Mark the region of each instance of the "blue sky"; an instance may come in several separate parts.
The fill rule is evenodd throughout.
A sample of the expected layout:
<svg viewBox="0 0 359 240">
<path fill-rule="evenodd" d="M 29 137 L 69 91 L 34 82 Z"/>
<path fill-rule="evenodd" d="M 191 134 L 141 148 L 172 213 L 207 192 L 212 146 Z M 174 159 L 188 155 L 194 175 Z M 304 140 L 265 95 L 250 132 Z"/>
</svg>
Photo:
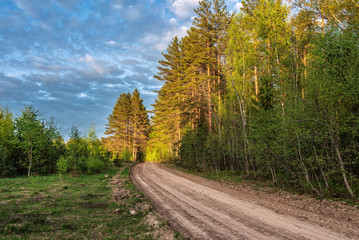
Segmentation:
<svg viewBox="0 0 359 240">
<path fill-rule="evenodd" d="M 184 36 L 194 14 L 193 9 L 198 6 L 198 0 L 58 0 L 0 0 L 0 105 L 9 108 L 15 115 L 20 114 L 25 104 L 31 104 L 42 113 L 43 118 L 48 119 L 53 115 L 66 140 L 73 124 L 80 124 L 80 129 L 84 134 L 94 123 L 99 138 L 104 136 L 106 120 L 121 93 L 131 92 L 137 87 L 148 110 L 157 95 L 152 91 L 160 89 L 162 83 L 152 77 L 156 72 L 157 63 L 161 58 L 161 52 L 165 50 L 173 36 Z M 236 0 L 227 0 L 228 9 L 234 9 L 241 4 Z"/>
</svg>

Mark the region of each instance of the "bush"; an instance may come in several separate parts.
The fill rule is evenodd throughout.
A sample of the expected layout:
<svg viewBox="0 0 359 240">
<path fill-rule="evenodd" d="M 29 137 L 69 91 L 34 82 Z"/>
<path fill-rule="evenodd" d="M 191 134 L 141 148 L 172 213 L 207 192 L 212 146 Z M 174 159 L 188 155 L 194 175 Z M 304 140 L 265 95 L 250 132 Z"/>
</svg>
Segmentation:
<svg viewBox="0 0 359 240">
<path fill-rule="evenodd" d="M 131 161 L 132 154 L 131 153 L 129 149 L 128 148 L 124 148 L 126 149 L 123 149 L 121 153 L 121 157 L 122 161 L 126 162 Z"/>
<path fill-rule="evenodd" d="M 69 161 L 66 157 L 62 156 L 57 160 L 56 167 L 58 172 L 61 176 L 61 174 L 65 174 L 69 169 Z"/>
<path fill-rule="evenodd" d="M 91 156 L 87 159 L 86 164 L 88 172 L 89 173 L 98 173 L 105 169 L 105 164 L 99 157 L 95 156 Z"/>
<path fill-rule="evenodd" d="M 87 164 L 87 160 L 86 156 L 83 156 L 83 155 L 79 157 L 77 163 L 78 161 L 78 165 L 82 173 L 85 173 L 87 170 L 88 169 Z"/>
<path fill-rule="evenodd" d="M 111 152 L 110 162 L 112 162 L 115 166 L 120 167 L 121 167 L 121 159 L 118 153 L 113 152 L 112 154 Z"/>
</svg>

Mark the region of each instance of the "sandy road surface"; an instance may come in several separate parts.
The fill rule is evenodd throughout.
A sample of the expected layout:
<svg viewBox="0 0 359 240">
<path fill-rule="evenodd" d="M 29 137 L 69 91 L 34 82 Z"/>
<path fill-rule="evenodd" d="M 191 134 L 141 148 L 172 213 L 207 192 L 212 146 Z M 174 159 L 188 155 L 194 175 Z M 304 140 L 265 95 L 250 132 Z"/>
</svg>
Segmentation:
<svg viewBox="0 0 359 240">
<path fill-rule="evenodd" d="M 191 239 L 324 239 L 354 239 L 336 232 L 313 224 L 307 221 L 301 221 L 296 217 L 277 213 L 271 209 L 261 206 L 250 200 L 252 198 L 241 199 L 241 191 L 237 190 L 230 190 L 225 186 L 221 186 L 216 183 L 198 177 L 194 177 L 166 167 L 153 163 L 141 163 L 133 167 L 131 176 L 134 184 L 148 196 L 160 211 L 171 223 L 178 230 L 185 236 Z M 243 192 L 244 196 L 249 193 Z"/>
</svg>

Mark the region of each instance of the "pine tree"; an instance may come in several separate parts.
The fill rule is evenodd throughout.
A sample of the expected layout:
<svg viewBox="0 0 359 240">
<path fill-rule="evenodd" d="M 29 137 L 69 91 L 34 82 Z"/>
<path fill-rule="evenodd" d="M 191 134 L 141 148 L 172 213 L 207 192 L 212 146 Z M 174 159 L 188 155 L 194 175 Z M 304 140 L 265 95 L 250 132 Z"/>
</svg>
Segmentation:
<svg viewBox="0 0 359 240">
<path fill-rule="evenodd" d="M 141 158 L 140 154 L 144 152 L 146 148 L 146 144 L 148 139 L 149 121 L 146 109 L 143 104 L 143 102 L 137 89 L 136 88 L 132 94 L 131 99 L 132 116 L 131 120 L 133 132 L 132 134 L 133 144 L 132 142 L 133 150 L 133 160 L 136 161 L 140 160 Z"/>
<path fill-rule="evenodd" d="M 213 32 L 214 27 L 212 23 L 213 22 L 212 1 L 208 0 L 203 0 L 199 2 L 199 7 L 194 11 L 197 15 L 194 19 L 193 25 L 194 25 L 193 29 L 198 36 L 198 40 L 196 48 L 200 51 L 197 58 L 201 63 L 200 76 L 202 82 L 201 85 L 201 90 L 207 99 L 207 117 L 206 115 L 208 126 L 210 131 L 212 131 L 212 115 L 213 111 L 212 96 L 214 83 L 215 79 L 214 75 L 216 63 L 214 44 L 215 35 L 214 37 Z"/>
<path fill-rule="evenodd" d="M 358 120 L 357 62 L 358 7 L 354 0 L 337 1 L 297 0 L 294 5 L 300 3 L 304 7 L 294 12 L 289 22 L 289 8 L 279 0 L 243 0 L 241 12 L 230 19 L 222 0 L 205 0 L 200 2 L 193 25 L 182 40 L 174 39 L 161 60 L 157 78 L 164 82 L 154 105 L 154 116 L 148 151 L 150 160 L 173 160 L 178 165 L 197 170 L 227 170 L 236 171 L 248 178 L 271 179 L 274 186 L 300 187 L 305 191 L 321 195 L 333 190 L 333 184 L 345 186 L 352 197 L 357 196 L 359 170 L 357 158 L 358 138 L 357 124 Z"/>
<path fill-rule="evenodd" d="M 146 109 L 143 104 L 143 102 L 137 89 L 136 88 L 132 94 L 128 93 L 124 93 L 120 95 L 116 103 L 113 111 L 108 118 L 108 122 L 105 134 L 110 136 L 104 139 L 106 148 L 111 152 L 120 156 L 123 151 L 128 151 L 132 148 L 133 160 L 136 161 L 140 160 L 140 154 L 145 151 L 148 138 L 149 126 L 149 121 Z"/>
<path fill-rule="evenodd" d="M 52 172 L 54 168 L 54 162 L 52 162 L 58 153 L 57 151 L 51 151 L 55 149 L 54 142 L 60 137 L 59 132 L 54 121 L 47 121 L 40 119 L 40 115 L 39 111 L 34 109 L 32 105 L 26 106 L 24 110 L 22 110 L 22 114 L 15 119 L 15 136 L 14 143 L 17 147 L 19 151 L 19 162 L 27 171 L 27 175 L 30 176 L 34 172 L 39 174 Z"/>
<path fill-rule="evenodd" d="M 153 105 L 154 107 L 154 114 L 152 130 L 148 148 L 148 151 L 152 153 L 146 158 L 156 161 L 170 155 L 177 153 L 177 149 L 175 149 L 181 137 L 181 131 L 185 122 L 185 110 L 182 108 L 186 106 L 184 103 L 187 97 L 185 91 L 185 84 L 183 70 L 185 65 L 183 59 L 182 43 L 175 36 L 172 40 L 168 47 L 166 52 L 162 54 L 164 59 L 159 61 L 158 72 L 155 78 L 163 82 L 162 88 L 157 92 L 158 96 Z"/>
<path fill-rule="evenodd" d="M 305 99 L 306 93 L 306 88 L 308 77 L 308 60 L 310 57 L 309 53 L 310 53 L 313 46 L 312 42 L 314 38 L 317 31 L 317 26 L 314 13 L 312 12 L 301 10 L 292 19 L 292 37 L 291 41 L 292 47 L 292 51 L 291 49 L 293 67 L 292 68 L 292 79 L 293 85 L 297 93 L 301 95 L 302 99 Z"/>
<path fill-rule="evenodd" d="M 130 93 L 122 93 L 119 97 L 113 109 L 113 111 L 108 118 L 108 123 L 106 127 L 106 132 L 104 133 L 111 136 L 106 138 L 105 143 L 106 141 L 106 146 L 108 150 L 115 153 L 120 154 L 123 149 L 128 148 L 132 148 L 132 134 L 133 136 L 132 115 L 133 117 L 131 102 L 131 97 Z"/>
<path fill-rule="evenodd" d="M 212 19 L 213 25 L 213 30 L 215 45 L 214 43 L 215 49 L 216 63 L 216 72 L 214 73 L 217 77 L 216 87 L 217 87 L 217 106 L 218 117 L 221 113 L 221 108 L 223 95 L 226 88 L 225 83 L 224 71 L 226 59 L 225 50 L 228 39 L 227 35 L 229 26 L 231 19 L 230 15 L 223 0 L 213 0 L 213 15 Z"/>
<path fill-rule="evenodd" d="M 164 60 L 159 61 L 160 66 L 158 67 L 159 75 L 154 77 L 164 82 L 164 85 L 158 93 L 163 100 L 159 102 L 157 101 L 155 105 L 155 112 L 159 115 L 163 115 L 162 118 L 166 116 L 166 118 L 173 123 L 169 124 L 163 119 L 160 124 L 166 125 L 166 128 L 172 129 L 172 137 L 174 140 L 174 142 L 180 140 L 181 131 L 182 113 L 181 109 L 182 103 L 184 99 L 183 92 L 183 75 L 181 65 L 182 67 L 181 56 L 182 58 L 181 44 L 176 36 L 172 41 L 167 49 L 167 53 L 162 53 Z M 160 103 L 165 110 L 160 113 Z M 158 106 L 156 109 L 156 104 Z"/>
<path fill-rule="evenodd" d="M 167 53 L 163 53 L 164 60 L 159 61 L 159 72 L 156 78 L 164 82 L 163 86 L 158 93 L 158 97 L 155 104 L 152 136 L 150 142 L 153 150 L 156 144 L 160 142 L 162 147 L 166 141 L 169 148 L 163 152 L 178 155 L 178 145 L 184 132 L 190 128 L 194 129 L 202 125 L 207 125 L 212 132 L 212 117 L 216 118 L 218 127 L 219 127 L 219 103 L 224 91 L 224 80 L 223 72 L 225 39 L 226 31 L 230 18 L 223 1 L 200 1 L 200 5 L 195 11 L 197 15 L 191 28 L 187 31 L 187 35 L 179 42 L 175 37 L 167 49 Z"/>
<path fill-rule="evenodd" d="M 14 119 L 13 115 L 8 108 L 4 108 L 0 105 L 0 177 L 3 176 L 15 175 L 17 168 L 15 159 L 14 154 L 15 151 L 13 142 L 15 135 L 15 128 Z"/>
</svg>

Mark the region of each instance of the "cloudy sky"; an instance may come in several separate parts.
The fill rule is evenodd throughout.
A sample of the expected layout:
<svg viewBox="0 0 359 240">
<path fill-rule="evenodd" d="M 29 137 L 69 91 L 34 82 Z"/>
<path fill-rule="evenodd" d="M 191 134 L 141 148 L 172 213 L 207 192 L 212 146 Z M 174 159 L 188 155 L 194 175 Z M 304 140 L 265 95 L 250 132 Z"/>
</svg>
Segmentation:
<svg viewBox="0 0 359 240">
<path fill-rule="evenodd" d="M 157 63 L 173 36 L 184 36 L 194 14 L 193 9 L 198 6 L 198 0 L 0 0 L 0 105 L 9 108 L 16 115 L 20 114 L 25 104 L 31 104 L 42 113 L 43 118 L 48 119 L 53 115 L 63 135 L 67 140 L 72 124 L 79 124 L 83 133 L 94 123 L 99 138 L 104 136 L 106 120 L 121 93 L 131 92 L 137 87 L 148 110 L 157 95 L 152 91 L 160 89 L 162 83 L 152 78 L 156 71 Z M 234 10 L 241 5 L 238 0 L 227 0 L 228 9 Z"/>
</svg>

